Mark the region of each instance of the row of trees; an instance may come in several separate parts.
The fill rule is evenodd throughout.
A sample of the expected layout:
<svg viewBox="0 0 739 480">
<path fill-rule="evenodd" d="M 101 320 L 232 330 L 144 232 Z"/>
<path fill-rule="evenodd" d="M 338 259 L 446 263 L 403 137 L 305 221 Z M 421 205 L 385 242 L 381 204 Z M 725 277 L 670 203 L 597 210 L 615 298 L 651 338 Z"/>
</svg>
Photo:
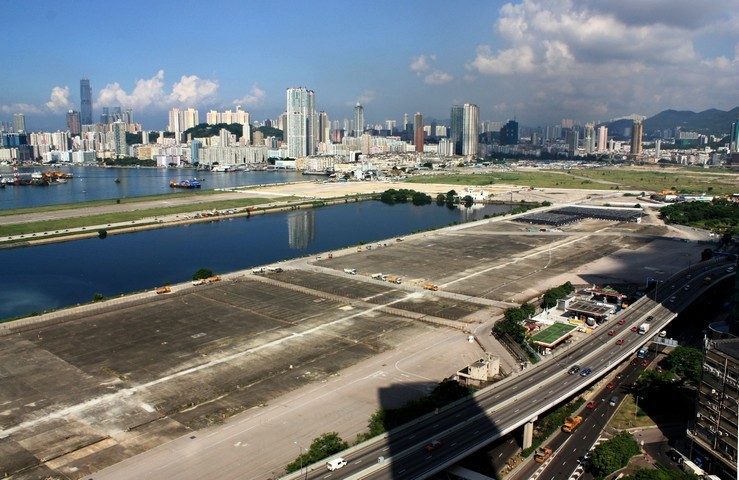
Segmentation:
<svg viewBox="0 0 739 480">
<path fill-rule="evenodd" d="M 708 229 L 712 231 L 729 234 L 729 242 L 731 235 L 739 233 L 739 204 L 722 199 L 718 199 L 711 202 L 687 202 L 668 205 L 661 209 L 660 216 L 667 224 L 679 224 Z"/>
<path fill-rule="evenodd" d="M 428 195 L 424 193 L 409 189 L 389 189 L 380 194 L 380 201 L 386 204 L 405 203 L 410 199 L 414 205 L 426 205 L 432 203 L 432 198 Z"/>
<path fill-rule="evenodd" d="M 542 301 L 542 307 L 546 309 L 556 306 L 558 300 L 565 297 L 574 291 L 574 287 L 569 281 L 557 287 L 549 289 L 544 293 Z"/>
</svg>

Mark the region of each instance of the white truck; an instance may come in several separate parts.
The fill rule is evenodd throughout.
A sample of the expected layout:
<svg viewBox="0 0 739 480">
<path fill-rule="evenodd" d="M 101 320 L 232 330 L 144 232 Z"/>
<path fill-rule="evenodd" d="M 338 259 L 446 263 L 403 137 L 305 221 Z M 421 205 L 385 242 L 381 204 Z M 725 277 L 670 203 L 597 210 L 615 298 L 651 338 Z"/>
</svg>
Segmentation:
<svg viewBox="0 0 739 480">
<path fill-rule="evenodd" d="M 348 274 L 352 275 L 356 275 L 357 271 L 356 269 L 352 268 L 345 268 L 343 271 Z"/>
<path fill-rule="evenodd" d="M 650 324 L 645 322 L 640 325 L 638 329 L 638 333 L 644 335 L 642 334 L 646 334 L 649 330 Z"/>
</svg>

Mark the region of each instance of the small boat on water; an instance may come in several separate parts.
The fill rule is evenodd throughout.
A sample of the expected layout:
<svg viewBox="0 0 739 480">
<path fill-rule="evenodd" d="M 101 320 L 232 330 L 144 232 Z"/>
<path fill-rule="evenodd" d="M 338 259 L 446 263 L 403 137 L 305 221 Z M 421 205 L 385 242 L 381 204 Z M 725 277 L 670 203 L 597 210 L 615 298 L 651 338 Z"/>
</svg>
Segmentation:
<svg viewBox="0 0 739 480">
<path fill-rule="evenodd" d="M 179 182 L 175 182 L 174 180 L 170 181 L 170 188 L 183 188 L 187 189 L 196 188 L 201 188 L 201 182 L 196 179 L 189 179 L 187 180 L 183 180 Z"/>
<path fill-rule="evenodd" d="M 117 184 L 121 183 L 121 180 L 119 178 L 115 178 L 114 182 Z"/>
</svg>

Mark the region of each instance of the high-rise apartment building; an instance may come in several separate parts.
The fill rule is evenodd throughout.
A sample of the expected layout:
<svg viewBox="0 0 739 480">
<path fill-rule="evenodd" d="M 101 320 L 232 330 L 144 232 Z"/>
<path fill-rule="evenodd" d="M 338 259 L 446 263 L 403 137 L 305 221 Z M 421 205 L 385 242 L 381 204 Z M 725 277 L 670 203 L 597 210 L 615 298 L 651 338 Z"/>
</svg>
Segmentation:
<svg viewBox="0 0 739 480">
<path fill-rule="evenodd" d="M 641 121 L 634 119 L 632 128 L 631 149 L 631 155 L 637 155 L 641 154 L 642 150 L 642 141 L 643 127 Z"/>
<path fill-rule="evenodd" d="M 739 423 L 739 338 L 706 341 L 701 379 L 697 394 L 695 422 L 693 428 L 688 428 L 688 436 L 693 442 L 691 460 L 701 459 L 701 467 L 709 473 L 717 474 L 722 478 L 737 478 L 737 447 Z"/>
<path fill-rule="evenodd" d="M 315 142 L 317 126 L 315 108 L 315 92 L 302 87 L 297 88 L 288 88 L 286 92 L 287 101 L 286 110 L 286 131 L 284 136 L 287 140 L 288 157 L 293 158 L 305 157 L 315 153 Z"/>
<path fill-rule="evenodd" d="M 331 143 L 330 136 L 330 122 L 326 112 L 321 110 L 318 115 L 318 143 Z"/>
<path fill-rule="evenodd" d="M 26 133 L 25 115 L 22 113 L 17 113 L 13 115 L 13 127 L 15 133 Z"/>
<path fill-rule="evenodd" d="M 603 152 L 607 150 L 608 138 L 608 128 L 602 125 L 598 129 L 598 151 Z"/>
<path fill-rule="evenodd" d="M 513 120 L 509 120 L 500 130 L 500 145 L 517 145 L 519 141 L 519 126 L 517 121 Z"/>
<path fill-rule="evenodd" d="M 82 125 L 93 125 L 93 108 L 92 91 L 89 79 L 80 79 L 80 117 Z"/>
<path fill-rule="evenodd" d="M 596 144 L 595 131 L 593 123 L 587 123 L 584 128 L 583 133 L 583 147 L 586 154 L 591 154 L 595 152 Z"/>
<path fill-rule="evenodd" d="M 462 149 L 462 155 L 469 156 L 473 156 L 477 155 L 478 144 L 479 140 L 479 109 L 477 105 L 473 104 L 464 104 L 463 109 Z"/>
<path fill-rule="evenodd" d="M 573 158 L 577 153 L 579 141 L 579 133 L 576 129 L 571 129 L 567 131 L 566 139 L 568 150 L 568 155 Z"/>
<path fill-rule="evenodd" d="M 730 150 L 733 154 L 739 152 L 739 119 L 733 123 L 731 128 L 730 145 Z"/>
<path fill-rule="evenodd" d="M 169 113 L 169 121 L 167 130 L 175 133 L 175 137 L 177 141 L 180 141 L 180 134 L 185 131 L 198 125 L 199 123 L 199 113 L 197 109 L 189 108 L 185 110 L 181 110 L 178 108 L 173 108 Z"/>
<path fill-rule="evenodd" d="M 119 120 L 112 124 L 112 128 L 115 152 L 117 156 L 126 156 L 128 153 L 127 148 L 126 137 L 127 125 L 123 121 Z"/>
<path fill-rule="evenodd" d="M 423 152 L 424 142 L 423 117 L 421 113 L 417 112 L 414 116 L 414 143 L 416 152 Z"/>
<path fill-rule="evenodd" d="M 360 137 L 364 132 L 365 124 L 363 108 L 360 103 L 357 103 L 354 109 L 354 137 Z"/>
<path fill-rule="evenodd" d="M 81 135 L 81 119 L 80 112 L 72 110 L 69 110 L 66 116 L 67 129 L 71 135 Z"/>
<path fill-rule="evenodd" d="M 450 122 L 450 140 L 453 145 L 455 155 L 462 155 L 462 134 L 464 119 L 464 107 L 460 105 L 455 105 L 451 107 Z"/>
</svg>

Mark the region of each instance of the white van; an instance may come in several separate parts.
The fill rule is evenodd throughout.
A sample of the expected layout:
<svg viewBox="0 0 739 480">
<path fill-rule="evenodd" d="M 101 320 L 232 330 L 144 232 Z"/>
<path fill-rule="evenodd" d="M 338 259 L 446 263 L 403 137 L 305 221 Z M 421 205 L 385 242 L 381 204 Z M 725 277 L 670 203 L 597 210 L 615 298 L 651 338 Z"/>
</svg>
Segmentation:
<svg viewBox="0 0 739 480">
<path fill-rule="evenodd" d="M 329 471 L 333 471 L 341 468 L 347 465 L 347 461 L 340 457 L 327 462 L 327 468 Z"/>
</svg>

